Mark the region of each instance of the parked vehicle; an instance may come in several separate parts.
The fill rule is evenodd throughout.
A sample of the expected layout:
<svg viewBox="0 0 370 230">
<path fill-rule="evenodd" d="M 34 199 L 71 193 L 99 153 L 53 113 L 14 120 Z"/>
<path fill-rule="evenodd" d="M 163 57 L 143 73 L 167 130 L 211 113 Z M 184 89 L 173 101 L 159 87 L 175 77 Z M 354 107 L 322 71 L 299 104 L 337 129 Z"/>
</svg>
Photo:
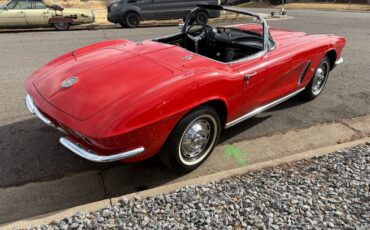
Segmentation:
<svg viewBox="0 0 370 230">
<path fill-rule="evenodd" d="M 123 27 L 133 28 L 139 26 L 140 21 L 151 20 L 183 19 L 185 20 L 187 16 L 191 11 L 197 4 L 217 4 L 218 0 L 190 0 L 186 1 L 170 0 L 120 0 L 112 3 L 107 6 L 108 13 L 107 17 L 108 21 L 117 24 L 119 24 Z M 204 10 L 199 12 L 196 17 L 199 22 L 207 23 L 208 18 L 214 18 L 219 17 L 219 11 L 215 11 Z"/>
<path fill-rule="evenodd" d="M 37 0 L 12 0 L 4 4 L 0 9 L 0 28 L 18 28 L 41 27 L 53 27 L 57 30 L 68 30 L 71 25 L 90 23 L 94 22 L 95 17 L 92 11 L 88 9 L 75 9 L 65 8 L 52 2 Z"/>
<path fill-rule="evenodd" d="M 306 100 L 312 100 L 321 94 L 329 76 L 329 71 L 342 62 L 341 54 L 346 41 L 343 37 L 332 35 L 311 35 L 301 32 L 293 32 L 269 28 L 266 22 L 260 15 L 239 8 L 204 5 L 195 9 L 186 20 L 180 32 L 173 35 L 140 42 L 125 40 L 110 40 L 90 45 L 68 53 L 54 60 L 37 71 L 26 80 L 26 103 L 29 110 L 47 124 L 62 131 L 66 135 L 60 139 L 60 143 L 73 152 L 91 161 L 104 162 L 120 160 L 126 162 L 140 161 L 159 153 L 161 159 L 172 170 L 186 172 L 194 169 L 204 162 L 214 148 L 223 129 L 227 129 L 298 94 Z M 200 23 L 192 19 L 198 12 L 211 9 L 224 10 L 254 17 L 253 23 L 230 26 L 213 26 Z"/>
</svg>

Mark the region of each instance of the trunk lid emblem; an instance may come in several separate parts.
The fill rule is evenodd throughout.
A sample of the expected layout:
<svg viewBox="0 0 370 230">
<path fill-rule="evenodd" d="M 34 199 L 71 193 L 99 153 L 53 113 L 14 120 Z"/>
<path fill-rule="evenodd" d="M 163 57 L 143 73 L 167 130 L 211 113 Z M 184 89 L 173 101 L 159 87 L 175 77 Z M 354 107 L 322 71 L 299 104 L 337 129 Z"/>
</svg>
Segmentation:
<svg viewBox="0 0 370 230">
<path fill-rule="evenodd" d="M 68 88 L 75 84 L 78 80 L 78 78 L 76 77 L 71 77 L 67 79 L 62 82 L 61 85 L 62 88 Z"/>
</svg>

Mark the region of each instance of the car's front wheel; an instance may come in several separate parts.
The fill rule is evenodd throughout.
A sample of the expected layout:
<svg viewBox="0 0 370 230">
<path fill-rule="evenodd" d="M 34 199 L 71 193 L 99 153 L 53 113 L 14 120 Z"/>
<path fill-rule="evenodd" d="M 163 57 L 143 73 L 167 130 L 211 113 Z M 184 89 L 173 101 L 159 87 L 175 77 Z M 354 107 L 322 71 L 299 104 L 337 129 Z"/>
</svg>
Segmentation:
<svg viewBox="0 0 370 230">
<path fill-rule="evenodd" d="M 303 98 L 307 100 L 312 100 L 316 98 L 321 93 L 325 86 L 329 76 L 330 68 L 330 60 L 326 55 L 321 61 L 317 69 L 316 69 L 315 73 L 310 82 L 302 93 Z"/>
<path fill-rule="evenodd" d="M 140 24 L 140 17 L 137 13 L 133 12 L 130 12 L 125 15 L 123 22 L 120 23 L 121 26 L 131 28 L 135 28 L 139 26 Z"/>
<path fill-rule="evenodd" d="M 179 121 L 160 152 L 160 158 L 165 165 L 174 171 L 183 173 L 191 171 L 195 169 L 205 161 L 213 150 L 216 145 L 220 135 L 221 129 L 221 124 L 219 116 L 217 112 L 213 107 L 207 106 L 203 106 L 191 112 Z"/>
<path fill-rule="evenodd" d="M 66 22 L 57 22 L 53 24 L 54 28 L 59 31 L 65 31 L 69 29 L 70 27 L 70 23 Z"/>
</svg>

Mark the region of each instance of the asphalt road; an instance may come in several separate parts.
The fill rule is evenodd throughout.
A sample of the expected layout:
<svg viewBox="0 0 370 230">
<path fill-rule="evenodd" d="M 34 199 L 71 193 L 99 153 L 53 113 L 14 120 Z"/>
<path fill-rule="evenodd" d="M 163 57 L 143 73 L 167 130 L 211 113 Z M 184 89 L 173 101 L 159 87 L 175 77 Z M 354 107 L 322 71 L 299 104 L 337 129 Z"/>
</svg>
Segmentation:
<svg viewBox="0 0 370 230">
<path fill-rule="evenodd" d="M 145 170 L 146 165 L 153 167 L 163 167 L 156 159 L 130 166 L 115 163 L 103 165 L 89 162 L 76 156 L 57 143 L 60 134 L 46 126 L 29 114 L 24 105 L 24 79 L 34 71 L 48 61 L 66 52 L 91 43 L 107 39 L 124 38 L 137 41 L 173 33 L 178 30 L 176 26 L 164 26 L 133 29 L 73 30 L 68 32 L 42 31 L 22 31 L 14 33 L 0 32 L 0 188 L 20 185 L 35 181 L 51 180 L 84 171 L 116 167 Z M 298 98 L 294 98 L 275 108 L 224 132 L 221 139 L 221 143 L 228 143 L 310 126 L 319 123 L 329 122 L 344 118 L 356 117 L 370 113 L 370 46 L 369 13 L 361 13 L 297 10 L 292 10 L 287 12 L 296 19 L 269 21 L 270 26 L 291 30 L 302 31 L 310 33 L 324 33 L 341 35 L 347 38 L 347 43 L 343 55 L 345 62 L 340 66 L 333 70 L 325 90 L 321 96 L 312 102 L 305 103 Z"/>
</svg>

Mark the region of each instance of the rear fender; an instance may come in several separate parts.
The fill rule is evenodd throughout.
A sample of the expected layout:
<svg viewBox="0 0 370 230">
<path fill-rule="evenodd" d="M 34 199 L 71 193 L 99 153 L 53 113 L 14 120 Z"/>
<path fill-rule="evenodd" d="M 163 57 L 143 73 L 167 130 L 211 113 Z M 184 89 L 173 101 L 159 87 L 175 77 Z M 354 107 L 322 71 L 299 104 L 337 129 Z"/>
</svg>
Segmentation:
<svg viewBox="0 0 370 230">
<path fill-rule="evenodd" d="M 121 102 L 116 103 L 102 113 L 96 115 L 94 119 L 101 120 L 108 114 L 118 114 L 109 120 L 110 125 L 101 128 L 99 135 L 101 137 L 115 136 L 121 133 L 127 133 L 161 121 L 171 119 L 175 117 L 179 120 L 190 111 L 204 104 L 214 101 L 220 101 L 226 106 L 225 117 L 226 121 L 240 115 L 240 103 L 242 91 L 241 88 L 241 79 L 239 75 L 225 77 L 221 76 L 217 73 L 209 73 L 196 76 L 181 77 L 173 78 L 172 80 L 160 85 L 155 89 L 149 89 L 145 92 L 140 92 L 136 98 L 128 103 L 121 104 Z M 220 86 L 231 86 L 223 89 L 220 93 Z M 174 123 L 178 122 L 176 118 Z"/>
</svg>

